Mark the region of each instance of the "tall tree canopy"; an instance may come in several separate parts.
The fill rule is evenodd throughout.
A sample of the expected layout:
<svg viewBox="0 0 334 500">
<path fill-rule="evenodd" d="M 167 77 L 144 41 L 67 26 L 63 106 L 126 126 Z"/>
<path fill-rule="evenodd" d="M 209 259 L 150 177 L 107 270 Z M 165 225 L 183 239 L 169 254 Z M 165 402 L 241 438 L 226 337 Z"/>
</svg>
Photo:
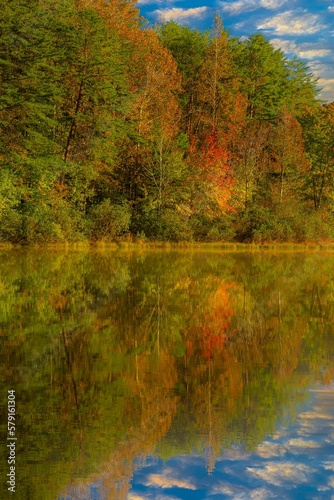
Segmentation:
<svg viewBox="0 0 334 500">
<path fill-rule="evenodd" d="M 333 106 L 324 106 L 317 99 L 317 81 L 305 64 L 297 59 L 290 60 L 258 32 L 244 41 L 231 37 L 217 14 L 214 18 L 212 29 L 204 33 L 173 22 L 164 23 L 154 28 L 145 25 L 133 0 L 47 0 L 39 1 L 13 0 L 4 2 L 0 25 L 0 241 L 41 242 L 86 239 L 144 238 L 170 240 L 223 240 L 236 238 L 244 240 L 317 239 L 316 228 L 322 223 L 324 239 L 334 237 L 332 233 Z"/>
</svg>

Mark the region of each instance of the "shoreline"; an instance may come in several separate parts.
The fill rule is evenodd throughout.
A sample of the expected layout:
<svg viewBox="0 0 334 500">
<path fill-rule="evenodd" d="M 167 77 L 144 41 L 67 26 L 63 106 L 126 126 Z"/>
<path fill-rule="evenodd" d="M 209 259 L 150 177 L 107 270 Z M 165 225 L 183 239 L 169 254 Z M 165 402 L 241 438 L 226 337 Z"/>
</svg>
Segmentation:
<svg viewBox="0 0 334 500">
<path fill-rule="evenodd" d="M 86 241 L 73 242 L 67 241 L 62 242 L 32 243 L 0 243 L 0 251 L 29 249 L 62 250 L 74 250 L 79 251 L 88 250 L 112 251 L 119 250 L 182 250 L 210 250 L 246 252 L 267 251 L 293 252 L 298 251 L 302 252 L 307 251 L 325 251 L 334 252 L 334 242 L 316 242 L 294 243 L 289 242 L 275 243 L 251 243 L 229 242 L 189 242 L 185 241 L 181 242 L 147 241 L 127 241 L 123 240 L 112 242 L 107 242 L 102 240 L 96 241 Z"/>
</svg>

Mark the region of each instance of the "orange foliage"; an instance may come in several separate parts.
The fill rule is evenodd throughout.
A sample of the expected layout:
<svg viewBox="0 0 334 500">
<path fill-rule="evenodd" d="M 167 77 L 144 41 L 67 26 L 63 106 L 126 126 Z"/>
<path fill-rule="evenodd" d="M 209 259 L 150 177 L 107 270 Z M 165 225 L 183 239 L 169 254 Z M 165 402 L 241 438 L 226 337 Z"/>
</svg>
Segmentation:
<svg viewBox="0 0 334 500">
<path fill-rule="evenodd" d="M 233 310 L 230 304 L 230 300 L 228 290 L 234 284 L 224 284 L 220 285 L 214 296 L 209 298 L 208 305 L 211 310 L 208 314 L 201 318 L 201 323 L 196 325 L 192 332 L 197 336 L 193 339 L 188 339 L 186 342 L 187 354 L 189 357 L 193 355 L 197 345 L 201 355 L 206 359 L 211 359 L 215 353 L 222 352 L 228 339 L 227 331 L 230 325 L 230 320 L 233 315 Z"/>
<path fill-rule="evenodd" d="M 176 92 L 180 90 L 181 84 L 181 79 L 177 69 L 176 63 L 172 56 L 167 49 L 163 47 L 157 36 L 153 30 L 146 30 L 138 33 L 136 37 L 137 48 L 140 47 L 136 52 L 132 66 L 134 73 L 131 80 L 135 87 L 132 91 L 136 92 L 137 96 L 133 104 L 131 116 L 138 122 L 138 130 L 141 135 L 148 138 L 152 137 L 158 128 L 162 131 L 162 136 L 166 139 L 172 139 L 178 128 L 178 122 L 180 117 L 178 100 Z"/>
<path fill-rule="evenodd" d="M 216 130 L 212 128 L 211 132 L 203 137 L 200 147 L 194 139 L 190 149 L 192 153 L 191 158 L 192 163 L 196 165 L 199 179 L 202 185 L 206 190 L 209 196 L 210 201 L 216 203 L 220 210 L 233 210 L 229 203 L 232 193 L 232 189 L 234 184 L 234 180 L 231 174 L 231 168 L 228 163 L 229 155 L 227 147 L 223 147 L 220 141 Z"/>
</svg>

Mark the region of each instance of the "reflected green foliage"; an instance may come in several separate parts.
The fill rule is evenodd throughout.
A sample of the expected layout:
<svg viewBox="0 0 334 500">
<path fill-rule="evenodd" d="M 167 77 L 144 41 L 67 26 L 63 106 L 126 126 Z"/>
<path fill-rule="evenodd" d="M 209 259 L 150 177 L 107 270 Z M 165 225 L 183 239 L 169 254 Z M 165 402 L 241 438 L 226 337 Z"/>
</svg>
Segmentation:
<svg viewBox="0 0 334 500">
<path fill-rule="evenodd" d="M 208 471 L 212 470 L 217 456 L 225 449 L 237 445 L 251 451 L 285 419 L 292 419 L 309 386 L 315 381 L 330 382 L 334 377 L 332 361 L 334 355 L 333 320 L 334 291 L 331 276 L 334 256 L 322 254 L 224 253 L 216 251 L 64 251 L 20 250 L 0 254 L 0 309 L 1 383 L 4 390 L 15 389 L 17 398 L 17 498 L 54 499 L 71 492 L 71 486 L 79 484 L 84 496 L 90 483 L 99 481 L 111 498 L 125 498 L 134 468 L 140 465 L 140 457 L 155 454 L 166 459 L 176 454 L 185 454 L 196 451 L 206 456 Z M 5 422 L 1 422 L 1 440 L 6 441 Z M 1 474 L 5 478 L 7 463 L 1 461 Z M 2 393 L 2 411 L 5 415 L 6 394 Z"/>
</svg>

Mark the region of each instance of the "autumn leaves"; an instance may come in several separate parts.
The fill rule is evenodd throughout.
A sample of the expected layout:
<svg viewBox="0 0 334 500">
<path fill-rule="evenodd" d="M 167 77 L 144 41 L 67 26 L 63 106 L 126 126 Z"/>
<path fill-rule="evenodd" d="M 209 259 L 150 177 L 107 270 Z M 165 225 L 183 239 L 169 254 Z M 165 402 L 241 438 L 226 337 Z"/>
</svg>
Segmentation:
<svg viewBox="0 0 334 500">
<path fill-rule="evenodd" d="M 36 242 L 136 238 L 153 240 L 258 241 L 306 240 L 318 238 L 312 227 L 322 224 L 324 237 L 331 238 L 331 225 L 321 223 L 331 217 L 330 204 L 334 191 L 330 179 L 333 166 L 333 115 L 331 106 L 322 106 L 316 99 L 316 81 L 305 65 L 297 60 L 290 61 L 258 33 L 245 40 L 233 39 L 225 30 L 220 18 L 215 16 L 211 33 L 202 33 L 172 22 L 154 28 L 144 27 L 133 2 L 46 1 L 41 3 L 16 0 L 5 6 L 1 30 L 0 154 L 3 165 L 0 175 L 0 240 L 15 242 Z"/>
</svg>

